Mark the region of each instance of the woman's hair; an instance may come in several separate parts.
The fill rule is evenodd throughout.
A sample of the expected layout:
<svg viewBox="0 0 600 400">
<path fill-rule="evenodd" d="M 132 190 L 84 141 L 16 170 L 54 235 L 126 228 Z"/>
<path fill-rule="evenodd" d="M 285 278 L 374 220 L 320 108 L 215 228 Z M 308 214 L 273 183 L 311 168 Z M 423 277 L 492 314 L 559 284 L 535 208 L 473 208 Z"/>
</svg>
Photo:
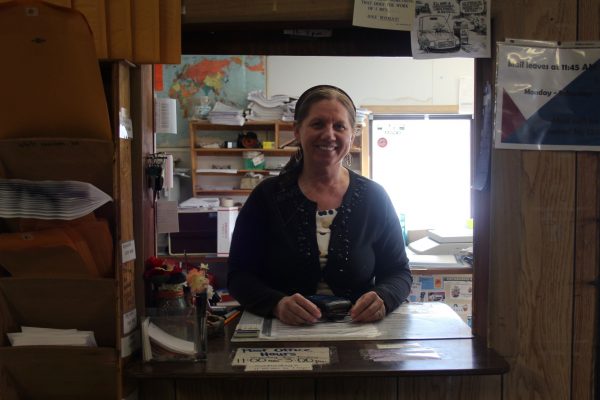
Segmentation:
<svg viewBox="0 0 600 400">
<path fill-rule="evenodd" d="M 297 100 L 295 108 L 294 119 L 296 124 L 301 124 L 308 114 L 311 106 L 315 103 L 322 100 L 337 100 L 345 107 L 348 113 L 353 130 L 356 124 L 356 107 L 348 94 L 340 88 L 330 85 L 319 85 L 307 89 Z"/>
<path fill-rule="evenodd" d="M 299 126 L 308 115 L 312 105 L 322 100 L 337 100 L 347 110 L 351 125 L 352 130 L 356 130 L 356 108 L 350 96 L 344 91 L 336 86 L 328 85 L 317 85 L 306 90 L 298 99 L 295 106 L 294 117 L 294 124 Z M 299 152 L 291 157 L 289 161 L 284 167 L 282 172 L 287 172 L 295 169 L 299 169 L 303 166 L 302 151 L 299 147 Z"/>
</svg>

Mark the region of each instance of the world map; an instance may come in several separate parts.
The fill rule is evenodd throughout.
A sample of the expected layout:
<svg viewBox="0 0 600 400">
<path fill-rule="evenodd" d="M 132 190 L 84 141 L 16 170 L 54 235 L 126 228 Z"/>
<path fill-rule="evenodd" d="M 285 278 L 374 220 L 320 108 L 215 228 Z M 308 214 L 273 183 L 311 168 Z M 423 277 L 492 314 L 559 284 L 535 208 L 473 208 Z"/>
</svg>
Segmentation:
<svg viewBox="0 0 600 400">
<path fill-rule="evenodd" d="M 208 96 L 211 107 L 218 101 L 240 109 L 245 109 L 248 103 L 247 95 L 250 91 L 259 90 L 265 90 L 265 85 L 266 56 L 230 56 L 182 55 L 181 64 L 171 65 L 164 64 L 155 67 L 155 95 L 160 98 L 172 98 L 177 100 L 178 132 L 186 134 L 175 138 L 165 138 L 166 141 L 172 142 L 181 139 L 187 141 L 188 119 L 193 116 L 195 106 L 199 105 L 201 96 Z"/>
<path fill-rule="evenodd" d="M 177 99 L 186 118 L 191 111 L 189 105 L 195 101 L 199 101 L 200 96 L 208 96 L 213 105 L 217 100 L 239 108 L 244 108 L 247 104 L 247 95 L 248 91 L 264 89 L 265 83 L 265 57 L 259 56 L 205 56 L 183 55 L 181 65 L 166 65 L 163 72 L 164 88 L 168 93 L 168 97 Z"/>
</svg>

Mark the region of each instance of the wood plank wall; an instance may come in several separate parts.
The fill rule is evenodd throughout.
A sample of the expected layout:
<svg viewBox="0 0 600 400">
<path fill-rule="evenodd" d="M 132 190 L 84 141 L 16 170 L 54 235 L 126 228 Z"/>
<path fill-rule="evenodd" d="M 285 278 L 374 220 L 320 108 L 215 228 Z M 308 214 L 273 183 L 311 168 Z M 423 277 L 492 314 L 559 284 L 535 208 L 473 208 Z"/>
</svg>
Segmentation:
<svg viewBox="0 0 600 400">
<path fill-rule="evenodd" d="M 112 60 L 125 59 L 138 64 L 150 64 L 155 63 L 176 64 L 180 63 L 181 49 L 181 0 L 44 0 L 58 6 L 72 8 L 82 13 L 88 22 L 94 37 L 98 59 L 103 60 Z M 12 0 L 0 0 L 0 3 L 7 3 Z"/>
<path fill-rule="evenodd" d="M 595 381 L 598 377 L 597 363 L 598 331 L 599 317 L 598 284 L 594 286 L 590 284 L 593 280 L 597 283 L 600 272 L 600 191 L 598 183 L 600 175 L 600 158 L 597 153 L 578 153 L 577 158 L 577 206 L 574 287 L 573 360 L 571 399 L 593 400 L 599 396 L 597 389 L 600 383 Z M 579 0 L 577 35 L 579 40 L 600 40 L 600 0 Z"/>
<path fill-rule="evenodd" d="M 596 154 L 569 152 L 494 150 L 492 167 L 490 273 L 489 344 L 509 360 L 511 368 L 504 385 L 504 399 L 593 399 L 593 360 L 595 356 L 596 290 L 586 282 L 597 276 L 598 256 L 598 163 Z M 571 41 L 579 39 L 598 40 L 598 2 L 569 0 L 538 1 L 525 2 L 494 2 L 492 14 L 496 41 L 512 38 Z M 589 34 L 581 35 L 584 26 L 589 28 Z"/>
</svg>

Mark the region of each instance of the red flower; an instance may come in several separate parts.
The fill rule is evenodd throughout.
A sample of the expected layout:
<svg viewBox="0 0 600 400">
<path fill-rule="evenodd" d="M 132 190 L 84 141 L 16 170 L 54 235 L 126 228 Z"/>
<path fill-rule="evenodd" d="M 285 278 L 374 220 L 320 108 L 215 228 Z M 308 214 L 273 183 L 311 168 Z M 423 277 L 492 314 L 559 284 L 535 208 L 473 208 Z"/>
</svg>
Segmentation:
<svg viewBox="0 0 600 400">
<path fill-rule="evenodd" d="M 164 265 L 165 265 L 165 260 L 154 256 L 150 256 L 147 260 L 146 263 L 146 267 L 147 269 L 160 268 Z"/>
<path fill-rule="evenodd" d="M 185 282 L 185 275 L 179 265 L 175 264 L 170 265 L 163 259 L 152 256 L 146 260 L 146 269 L 144 272 L 144 278 L 156 285 L 160 285 L 165 283 L 172 284 L 176 284 Z"/>
</svg>

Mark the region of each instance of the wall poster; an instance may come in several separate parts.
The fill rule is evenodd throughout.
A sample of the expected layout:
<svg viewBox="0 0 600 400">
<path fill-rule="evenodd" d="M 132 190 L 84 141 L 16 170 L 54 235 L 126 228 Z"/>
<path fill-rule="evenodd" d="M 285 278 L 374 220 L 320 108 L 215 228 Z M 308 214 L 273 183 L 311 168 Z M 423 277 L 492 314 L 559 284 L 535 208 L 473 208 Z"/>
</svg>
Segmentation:
<svg viewBox="0 0 600 400">
<path fill-rule="evenodd" d="M 355 0 L 353 12 L 353 25 L 358 26 L 382 29 L 401 30 L 410 31 L 412 26 L 415 4 L 415 0 Z"/>
<path fill-rule="evenodd" d="M 482 58 L 490 58 L 490 0 L 415 0 L 415 15 L 411 37 L 412 56 L 416 59 L 423 59 L 457 57 Z"/>
<path fill-rule="evenodd" d="M 228 55 L 182 55 L 180 64 L 159 64 L 154 66 L 154 78 L 155 94 L 157 98 L 171 98 L 177 100 L 177 135 L 157 135 L 157 145 L 165 147 L 179 147 L 189 145 L 188 119 L 194 114 L 196 106 L 200 105 L 202 96 L 206 98 L 212 107 L 218 101 L 242 109 L 246 108 L 248 101 L 247 96 L 250 91 L 257 90 L 264 90 L 266 86 L 266 56 Z"/>
<path fill-rule="evenodd" d="M 600 42 L 557 43 L 551 42 L 509 40 L 498 44 L 497 61 L 496 105 L 494 129 L 495 148 L 553 150 L 600 150 L 600 116 L 597 111 L 600 100 Z"/>
</svg>

